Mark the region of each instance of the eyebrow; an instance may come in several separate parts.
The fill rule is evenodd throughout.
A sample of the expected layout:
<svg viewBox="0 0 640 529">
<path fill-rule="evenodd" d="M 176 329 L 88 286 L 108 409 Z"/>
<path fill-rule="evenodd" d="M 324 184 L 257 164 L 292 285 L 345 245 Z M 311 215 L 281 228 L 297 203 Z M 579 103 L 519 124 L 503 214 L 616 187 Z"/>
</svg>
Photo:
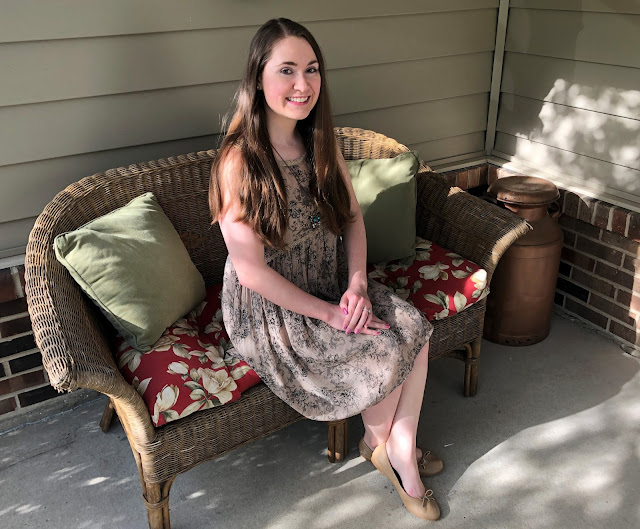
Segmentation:
<svg viewBox="0 0 640 529">
<path fill-rule="evenodd" d="M 297 66 L 297 63 L 290 61 L 286 61 L 281 63 L 280 63 L 279 67 L 280 66 L 284 65 Z M 319 63 L 317 59 L 309 62 L 307 65 L 308 66 L 315 63 Z"/>
</svg>

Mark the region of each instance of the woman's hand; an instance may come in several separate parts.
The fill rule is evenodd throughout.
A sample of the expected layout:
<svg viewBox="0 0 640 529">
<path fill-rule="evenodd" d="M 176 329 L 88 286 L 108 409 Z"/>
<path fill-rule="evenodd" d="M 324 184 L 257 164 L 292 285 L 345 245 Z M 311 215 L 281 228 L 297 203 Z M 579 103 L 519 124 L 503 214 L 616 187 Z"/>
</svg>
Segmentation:
<svg viewBox="0 0 640 529">
<path fill-rule="evenodd" d="M 343 313 L 342 329 L 348 334 L 351 333 L 379 334 L 378 329 L 388 329 L 389 325 L 375 316 L 372 312 L 372 306 L 365 288 L 359 288 L 350 286 L 343 295 L 340 301 L 339 307 Z"/>
<path fill-rule="evenodd" d="M 350 333 L 351 331 L 345 328 L 345 315 L 342 308 L 338 305 L 331 305 L 329 317 L 326 321 L 333 328 Z M 380 329 L 388 329 L 390 325 L 371 314 L 367 327 L 358 328 L 358 334 L 379 335 L 380 333 Z"/>
</svg>

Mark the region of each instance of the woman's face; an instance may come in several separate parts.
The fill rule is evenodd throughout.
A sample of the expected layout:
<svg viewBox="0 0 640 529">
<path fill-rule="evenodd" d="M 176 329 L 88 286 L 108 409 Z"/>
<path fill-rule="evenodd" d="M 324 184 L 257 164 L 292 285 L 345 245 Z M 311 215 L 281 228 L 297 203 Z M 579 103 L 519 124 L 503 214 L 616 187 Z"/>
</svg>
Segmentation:
<svg viewBox="0 0 640 529">
<path fill-rule="evenodd" d="M 321 79 L 318 60 L 310 44 L 304 39 L 296 37 L 287 37 L 277 42 L 272 48 L 271 55 L 264 68 L 260 81 L 267 105 L 267 114 L 272 118 L 277 116 L 295 120 L 300 120 L 306 118 L 317 102 L 321 85 Z"/>
</svg>

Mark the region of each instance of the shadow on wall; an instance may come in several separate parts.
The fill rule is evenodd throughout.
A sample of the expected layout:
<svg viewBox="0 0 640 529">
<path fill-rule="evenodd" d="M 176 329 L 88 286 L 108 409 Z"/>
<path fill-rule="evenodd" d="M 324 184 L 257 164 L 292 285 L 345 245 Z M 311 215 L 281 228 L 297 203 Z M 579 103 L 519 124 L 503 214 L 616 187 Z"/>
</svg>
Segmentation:
<svg viewBox="0 0 640 529">
<path fill-rule="evenodd" d="M 546 89 L 539 87 L 532 89 L 528 80 L 516 75 L 505 79 L 511 93 L 527 95 L 521 98 L 507 93 L 502 95 L 500 110 L 503 115 L 502 126 L 507 134 L 502 135 L 500 151 L 510 153 L 540 169 L 554 171 L 579 178 L 588 187 L 597 192 L 607 186 L 618 191 L 640 195 L 640 119 L 640 72 L 634 69 L 587 62 L 531 56 L 527 55 L 527 63 L 541 66 L 539 76 L 550 81 Z M 562 57 L 575 56 L 577 43 L 584 35 L 583 15 L 577 14 L 563 19 L 563 23 L 572 20 L 573 24 L 564 24 L 561 31 L 554 36 L 554 46 L 562 50 Z M 627 17 L 625 23 L 634 26 L 621 31 L 621 38 L 639 31 L 640 16 Z M 532 35 L 518 35 L 520 42 L 532 40 Z M 517 61 L 519 54 L 515 53 L 509 59 Z M 574 2 L 578 8 L 582 2 Z"/>
</svg>

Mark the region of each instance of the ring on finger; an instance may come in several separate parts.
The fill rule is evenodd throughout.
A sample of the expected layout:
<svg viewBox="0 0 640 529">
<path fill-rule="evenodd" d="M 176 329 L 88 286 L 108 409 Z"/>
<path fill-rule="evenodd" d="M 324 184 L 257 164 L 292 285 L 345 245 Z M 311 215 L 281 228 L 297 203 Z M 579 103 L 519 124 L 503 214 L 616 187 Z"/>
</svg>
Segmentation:
<svg viewBox="0 0 640 529">
<path fill-rule="evenodd" d="M 370 314 L 371 313 L 371 309 L 367 308 L 363 309 L 368 313 Z"/>
</svg>

